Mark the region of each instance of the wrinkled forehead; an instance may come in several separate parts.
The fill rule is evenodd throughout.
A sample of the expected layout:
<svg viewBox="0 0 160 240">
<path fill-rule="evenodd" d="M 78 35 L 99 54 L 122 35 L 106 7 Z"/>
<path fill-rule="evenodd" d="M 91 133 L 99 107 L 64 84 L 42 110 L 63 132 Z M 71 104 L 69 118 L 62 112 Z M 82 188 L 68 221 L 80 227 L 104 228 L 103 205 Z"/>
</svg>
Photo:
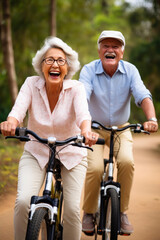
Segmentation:
<svg viewBox="0 0 160 240">
<path fill-rule="evenodd" d="M 54 47 L 53 47 L 49 49 L 48 50 L 45 54 L 45 57 L 48 57 L 57 55 L 57 56 L 65 58 L 66 56 L 65 52 L 60 48 Z"/>
</svg>

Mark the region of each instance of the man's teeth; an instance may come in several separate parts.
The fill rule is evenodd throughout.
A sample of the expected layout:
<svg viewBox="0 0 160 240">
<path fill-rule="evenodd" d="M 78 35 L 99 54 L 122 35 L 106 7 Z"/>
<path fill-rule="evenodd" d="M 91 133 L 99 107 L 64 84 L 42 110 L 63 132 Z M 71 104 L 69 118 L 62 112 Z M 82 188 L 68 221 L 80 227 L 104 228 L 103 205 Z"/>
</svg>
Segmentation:
<svg viewBox="0 0 160 240">
<path fill-rule="evenodd" d="M 114 59 L 116 57 L 114 56 L 106 56 L 107 59 Z"/>
<path fill-rule="evenodd" d="M 114 54 L 107 54 L 106 53 L 105 58 L 109 59 L 107 58 L 112 59 L 113 59 L 117 56 Z"/>
</svg>

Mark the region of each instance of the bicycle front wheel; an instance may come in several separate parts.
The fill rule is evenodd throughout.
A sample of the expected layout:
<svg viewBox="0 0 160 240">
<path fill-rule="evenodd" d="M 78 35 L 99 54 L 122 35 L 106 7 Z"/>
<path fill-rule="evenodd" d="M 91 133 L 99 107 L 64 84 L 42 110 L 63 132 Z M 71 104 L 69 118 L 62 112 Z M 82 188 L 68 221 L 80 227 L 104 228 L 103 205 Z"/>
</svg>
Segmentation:
<svg viewBox="0 0 160 240">
<path fill-rule="evenodd" d="M 57 231 L 56 238 L 54 239 L 58 240 L 62 240 L 63 236 L 63 191 L 61 191 L 60 195 L 60 199 L 59 203 L 58 212 L 56 224 L 56 233 Z"/>
<path fill-rule="evenodd" d="M 33 215 L 32 221 L 31 219 L 28 224 L 26 236 L 26 240 L 49 240 L 54 239 L 55 231 L 55 225 L 51 224 L 49 219 L 48 216 L 48 210 L 45 208 L 41 208 L 37 209 Z"/>
<path fill-rule="evenodd" d="M 107 193 L 107 197 L 105 201 L 105 211 L 103 225 L 104 223 L 102 234 L 102 240 L 117 240 L 118 230 L 118 225 L 119 207 L 119 202 L 118 195 L 115 189 L 111 188 L 112 189 L 108 189 Z"/>
</svg>

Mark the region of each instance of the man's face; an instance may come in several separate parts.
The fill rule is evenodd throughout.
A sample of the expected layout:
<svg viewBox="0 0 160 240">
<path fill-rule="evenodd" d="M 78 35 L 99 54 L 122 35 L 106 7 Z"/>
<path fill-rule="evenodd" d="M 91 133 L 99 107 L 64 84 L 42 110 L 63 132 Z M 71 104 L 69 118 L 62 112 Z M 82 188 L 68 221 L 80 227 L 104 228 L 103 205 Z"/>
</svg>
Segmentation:
<svg viewBox="0 0 160 240">
<path fill-rule="evenodd" d="M 100 60 L 101 59 L 103 67 L 105 70 L 108 69 L 117 69 L 117 67 L 119 62 L 123 57 L 124 50 L 122 50 L 122 44 L 119 40 L 112 38 L 106 38 L 100 42 L 100 49 L 98 50 L 99 56 Z"/>
</svg>

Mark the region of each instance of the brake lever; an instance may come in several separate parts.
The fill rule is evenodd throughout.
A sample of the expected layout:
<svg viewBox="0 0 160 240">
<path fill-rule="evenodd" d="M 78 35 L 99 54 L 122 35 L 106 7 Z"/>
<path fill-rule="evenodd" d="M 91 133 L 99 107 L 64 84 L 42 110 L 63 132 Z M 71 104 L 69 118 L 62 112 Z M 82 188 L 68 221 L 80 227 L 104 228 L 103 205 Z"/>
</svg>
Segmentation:
<svg viewBox="0 0 160 240">
<path fill-rule="evenodd" d="M 140 129 L 133 129 L 131 130 L 135 133 L 144 133 L 150 135 L 150 132 Z"/>
<path fill-rule="evenodd" d="M 146 134 L 150 135 L 150 132 L 143 130 L 141 130 L 141 132 Z"/>
<path fill-rule="evenodd" d="M 20 136 L 6 136 L 5 139 L 17 139 L 23 142 L 27 142 L 31 140 L 28 136 L 22 136 L 24 137 Z"/>
<path fill-rule="evenodd" d="M 81 145 L 80 143 L 74 143 L 70 145 L 74 146 L 88 149 L 89 150 L 93 151 L 94 150 L 90 147 Z"/>
</svg>

